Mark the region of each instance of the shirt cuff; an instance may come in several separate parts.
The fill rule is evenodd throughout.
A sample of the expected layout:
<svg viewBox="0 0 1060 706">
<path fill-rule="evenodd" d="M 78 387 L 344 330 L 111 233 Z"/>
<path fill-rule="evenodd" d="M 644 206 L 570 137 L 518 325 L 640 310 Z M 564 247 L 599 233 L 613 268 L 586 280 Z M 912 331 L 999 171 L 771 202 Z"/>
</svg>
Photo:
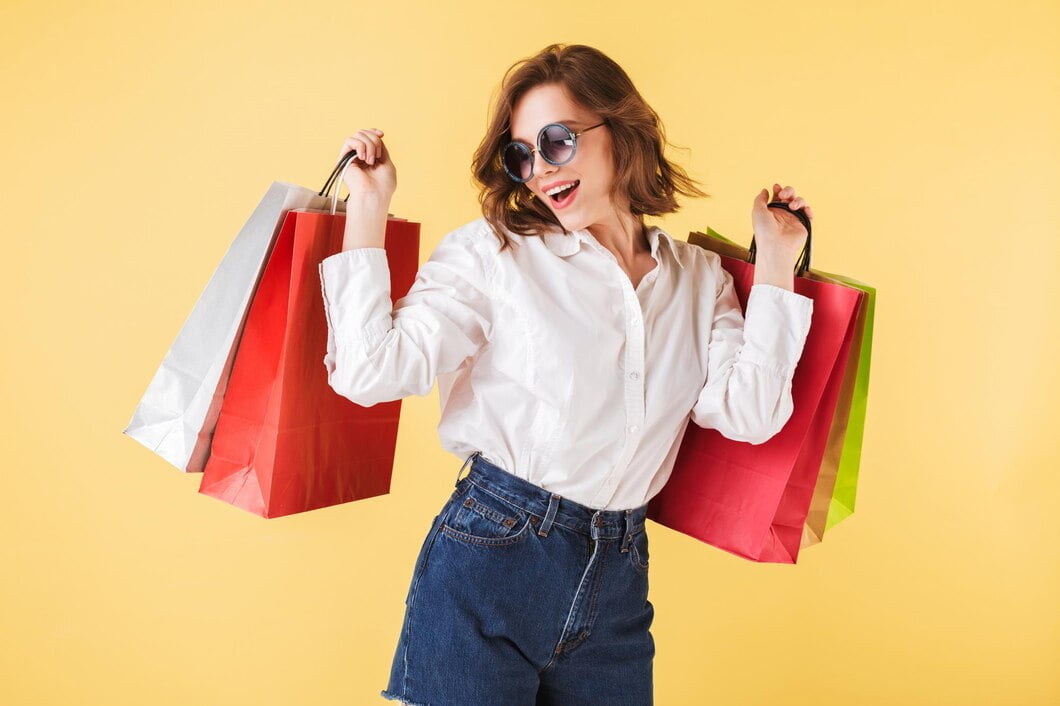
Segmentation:
<svg viewBox="0 0 1060 706">
<path fill-rule="evenodd" d="M 784 376 L 791 377 L 802 353 L 812 320 L 813 299 L 784 288 L 769 284 L 760 283 L 753 285 L 749 294 L 745 313 L 744 342 L 740 357 L 770 368 Z"/>
<path fill-rule="evenodd" d="M 359 335 L 364 342 L 369 344 L 386 334 L 393 327 L 390 272 L 385 247 L 359 247 L 341 251 L 325 258 L 318 265 L 328 327 L 344 336 Z"/>
</svg>

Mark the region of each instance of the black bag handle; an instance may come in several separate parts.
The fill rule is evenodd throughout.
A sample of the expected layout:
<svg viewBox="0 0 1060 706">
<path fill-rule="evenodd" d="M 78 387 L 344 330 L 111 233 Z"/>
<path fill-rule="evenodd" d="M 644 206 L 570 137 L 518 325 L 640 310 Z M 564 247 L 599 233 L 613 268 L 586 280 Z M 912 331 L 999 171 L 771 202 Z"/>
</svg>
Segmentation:
<svg viewBox="0 0 1060 706">
<path fill-rule="evenodd" d="M 793 210 L 786 202 L 780 201 L 772 201 L 766 205 L 772 208 L 779 208 L 791 213 L 797 217 L 807 230 L 807 235 L 804 247 L 796 266 L 796 276 L 804 276 L 810 268 L 811 248 L 811 235 L 812 231 L 811 227 L 810 218 L 805 214 L 804 209 Z M 756 258 L 756 243 L 753 235 L 749 251 L 748 262 L 754 265 Z"/>
<path fill-rule="evenodd" d="M 333 185 L 345 166 L 358 152 L 354 149 L 345 154 L 338 162 L 329 176 L 323 188 L 318 193 L 319 196 L 328 196 Z M 349 196 L 348 193 L 344 200 L 348 202 Z M 341 188 L 340 184 L 337 188 Z"/>
</svg>

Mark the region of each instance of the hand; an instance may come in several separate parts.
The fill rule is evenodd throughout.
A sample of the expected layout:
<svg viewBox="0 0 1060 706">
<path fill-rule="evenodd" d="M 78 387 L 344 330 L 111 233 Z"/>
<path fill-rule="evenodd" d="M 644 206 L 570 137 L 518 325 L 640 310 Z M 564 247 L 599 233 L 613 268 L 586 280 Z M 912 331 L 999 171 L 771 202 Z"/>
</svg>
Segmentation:
<svg viewBox="0 0 1060 706">
<path fill-rule="evenodd" d="M 339 161 L 350 151 L 357 151 L 345 170 L 343 180 L 350 194 L 351 200 L 375 200 L 388 205 L 396 189 L 396 170 L 388 150 L 382 140 L 383 131 L 374 128 L 361 130 L 346 139 L 339 154 Z"/>
<path fill-rule="evenodd" d="M 803 209 L 806 216 L 812 220 L 812 211 L 803 198 L 795 196 L 795 190 L 790 186 L 781 187 L 776 182 L 773 186 L 773 198 L 769 199 L 769 192 L 763 188 L 755 198 L 752 210 L 752 222 L 757 252 L 781 257 L 794 263 L 802 252 L 808 234 L 806 229 L 796 216 L 781 209 L 766 207 L 770 200 L 785 202 L 791 210 Z"/>
</svg>

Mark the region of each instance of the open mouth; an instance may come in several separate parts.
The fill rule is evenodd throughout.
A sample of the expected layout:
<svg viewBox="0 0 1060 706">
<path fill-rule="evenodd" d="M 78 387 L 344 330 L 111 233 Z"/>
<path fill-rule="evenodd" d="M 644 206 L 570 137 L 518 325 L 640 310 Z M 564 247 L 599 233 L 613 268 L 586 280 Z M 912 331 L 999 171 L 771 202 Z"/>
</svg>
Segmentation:
<svg viewBox="0 0 1060 706">
<path fill-rule="evenodd" d="M 572 202 L 580 184 L 580 180 L 574 182 L 573 186 L 568 187 L 556 194 L 549 196 L 554 206 L 558 209 L 564 208 Z"/>
</svg>

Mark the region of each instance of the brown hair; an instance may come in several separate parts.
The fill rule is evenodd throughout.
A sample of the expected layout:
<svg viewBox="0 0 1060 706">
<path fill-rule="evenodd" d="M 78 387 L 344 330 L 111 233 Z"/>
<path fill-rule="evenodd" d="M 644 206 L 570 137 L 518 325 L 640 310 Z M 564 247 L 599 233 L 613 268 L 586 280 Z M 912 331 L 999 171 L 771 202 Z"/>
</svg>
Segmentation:
<svg viewBox="0 0 1060 706">
<path fill-rule="evenodd" d="M 665 135 L 660 117 L 644 100 L 625 71 L 614 61 L 599 50 L 586 45 L 551 44 L 533 56 L 515 63 L 505 73 L 486 134 L 473 156 L 472 173 L 480 188 L 479 200 L 485 218 L 504 249 L 512 244 L 504 229 L 524 236 L 537 236 L 561 224 L 546 204 L 541 203 L 525 185 L 512 180 L 503 168 L 500 151 L 510 139 L 510 121 L 514 107 L 525 93 L 538 85 L 553 83 L 562 85 L 577 104 L 601 116 L 611 133 L 616 177 L 611 193 L 611 199 L 626 193 L 632 214 L 656 216 L 680 210 L 674 193 L 692 197 L 708 197 L 681 167 L 668 161 L 664 155 Z"/>
</svg>

